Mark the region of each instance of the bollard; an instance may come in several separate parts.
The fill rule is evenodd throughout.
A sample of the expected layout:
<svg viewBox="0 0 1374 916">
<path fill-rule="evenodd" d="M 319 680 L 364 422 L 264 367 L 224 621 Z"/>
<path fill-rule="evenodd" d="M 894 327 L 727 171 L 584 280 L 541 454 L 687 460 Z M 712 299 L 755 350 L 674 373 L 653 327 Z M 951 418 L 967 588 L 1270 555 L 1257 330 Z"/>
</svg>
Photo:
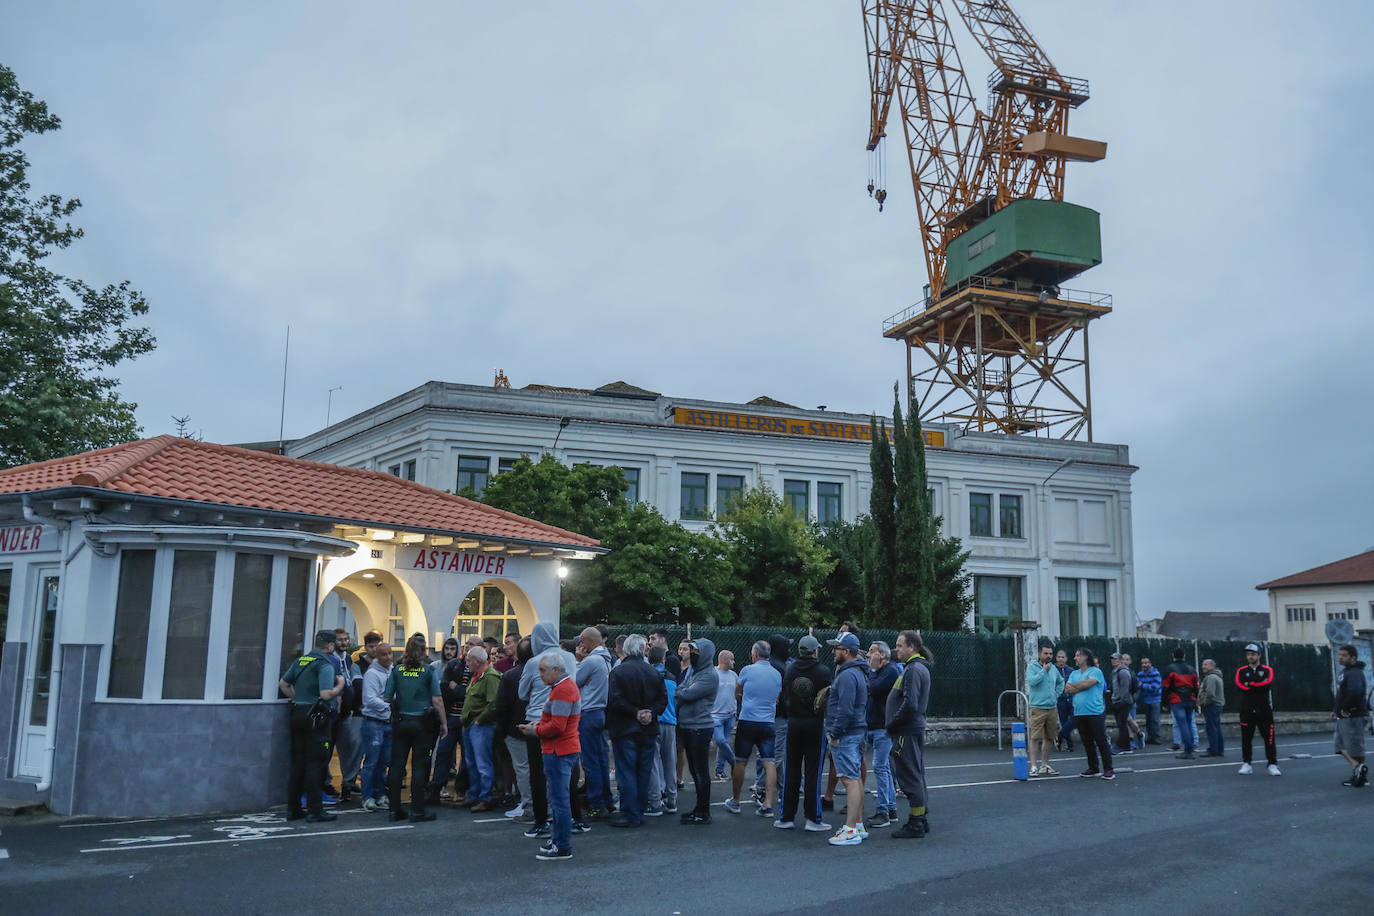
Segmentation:
<svg viewBox="0 0 1374 916">
<path fill-rule="evenodd" d="M 1012 745 L 1014 778 L 1018 780 L 1029 780 L 1029 765 L 1027 755 L 1026 724 L 1022 722 L 1012 722 Z"/>
</svg>

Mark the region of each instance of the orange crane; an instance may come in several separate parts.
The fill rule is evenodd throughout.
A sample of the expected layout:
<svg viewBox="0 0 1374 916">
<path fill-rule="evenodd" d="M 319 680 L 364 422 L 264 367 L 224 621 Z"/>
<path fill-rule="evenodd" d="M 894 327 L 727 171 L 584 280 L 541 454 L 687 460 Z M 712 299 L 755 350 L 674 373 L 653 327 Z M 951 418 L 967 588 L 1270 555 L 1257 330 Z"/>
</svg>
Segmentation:
<svg viewBox="0 0 1374 916">
<path fill-rule="evenodd" d="M 882 207 L 886 198 L 884 141 L 893 101 L 898 103 L 930 286 L 922 300 L 886 320 L 883 335 L 906 342 L 909 398 L 919 400 L 921 418 L 959 424 L 970 430 L 1092 437 L 1087 326 L 1092 319 L 1111 312 L 1110 296 L 1066 293 L 1060 284 L 1101 261 L 1099 214 L 1063 201 L 1066 162 L 1102 160 L 1107 144 L 1068 135 L 1068 114 L 1090 97 L 1086 81 L 1061 75 L 1006 0 L 951 0 L 959 16 L 995 66 L 986 86 L 991 96 L 988 112 L 981 110 L 965 72 L 940 0 L 862 0 L 870 79 L 870 193 Z M 919 350 L 934 364 L 913 375 L 912 353 Z"/>
</svg>

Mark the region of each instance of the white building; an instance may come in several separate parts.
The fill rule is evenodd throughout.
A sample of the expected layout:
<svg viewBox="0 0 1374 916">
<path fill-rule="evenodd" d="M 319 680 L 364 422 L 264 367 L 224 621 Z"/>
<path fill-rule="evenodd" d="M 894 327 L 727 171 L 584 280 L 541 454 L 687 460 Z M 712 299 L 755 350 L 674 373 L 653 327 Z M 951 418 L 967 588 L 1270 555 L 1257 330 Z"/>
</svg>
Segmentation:
<svg viewBox="0 0 1374 916">
<path fill-rule="evenodd" d="M 798 408 L 764 397 L 744 404 L 669 397 L 619 382 L 593 390 L 532 386 L 516 389 L 432 381 L 287 445 L 288 455 L 392 473 L 440 489 L 478 489 L 521 456 L 551 452 L 562 462 L 620 466 L 626 473 L 631 498 L 651 502 L 666 518 L 697 528 L 741 487 L 766 484 L 818 521 L 851 520 L 867 512 L 870 488 L 869 416 Z M 1134 635 L 1135 627 L 1130 480 L 1133 471 L 1126 446 L 963 432 L 955 427 L 927 427 L 929 485 L 946 533 L 959 536 L 973 553 L 967 567 L 975 579 L 976 625 L 998 631 L 1011 619 L 1037 619 L 1046 635 Z"/>
<path fill-rule="evenodd" d="M 1273 642 L 1326 644 L 1325 624 L 1337 618 L 1350 620 L 1356 631 L 1374 628 L 1374 558 L 1374 549 L 1366 552 L 1258 585 L 1257 590 L 1267 590 L 1269 598 L 1270 638 Z"/>
</svg>

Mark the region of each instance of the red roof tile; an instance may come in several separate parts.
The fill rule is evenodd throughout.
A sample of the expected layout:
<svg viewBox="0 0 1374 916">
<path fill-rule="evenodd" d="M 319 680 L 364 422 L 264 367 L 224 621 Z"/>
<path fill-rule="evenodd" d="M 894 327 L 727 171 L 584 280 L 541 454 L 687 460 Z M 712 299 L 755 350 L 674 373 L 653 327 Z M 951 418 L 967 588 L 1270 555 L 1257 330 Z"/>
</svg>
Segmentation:
<svg viewBox="0 0 1374 916">
<path fill-rule="evenodd" d="M 502 539 L 514 539 L 571 547 L 596 547 L 597 540 L 386 474 L 165 435 L 67 457 L 0 470 L 0 493 L 30 492 L 74 486 L 215 504 L 289 512 L 388 527 L 428 529 Z"/>
<path fill-rule="evenodd" d="M 1366 552 L 1255 586 L 1259 590 L 1291 587 L 1348 584 L 1374 582 L 1374 549 Z"/>
</svg>

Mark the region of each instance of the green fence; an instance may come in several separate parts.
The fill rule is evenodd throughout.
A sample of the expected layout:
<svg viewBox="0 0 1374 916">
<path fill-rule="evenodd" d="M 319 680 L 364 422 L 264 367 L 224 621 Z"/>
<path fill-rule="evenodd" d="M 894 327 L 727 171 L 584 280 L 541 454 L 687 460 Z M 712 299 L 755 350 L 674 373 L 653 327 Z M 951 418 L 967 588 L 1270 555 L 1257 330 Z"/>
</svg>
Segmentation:
<svg viewBox="0 0 1374 916">
<path fill-rule="evenodd" d="M 1012 637 L 958 632 L 928 632 L 922 635 L 934 659 L 930 715 L 942 717 L 979 717 L 995 715 L 999 693 L 1015 686 Z M 1097 654 L 1105 671 L 1112 651 L 1129 652 L 1137 669 L 1141 658 L 1148 657 L 1162 670 L 1169 665 L 1173 650 L 1183 648 L 1187 663 L 1199 667 L 1202 659 L 1212 658 L 1221 669 L 1226 686 L 1227 710 L 1238 710 L 1241 698 L 1233 680 L 1236 669 L 1244 664 L 1243 643 L 1231 641 L 1201 641 L 1155 638 L 1073 637 L 1063 641 L 1041 640 L 1072 653 L 1077 647 L 1086 646 Z M 1302 645 L 1268 644 L 1266 654 L 1276 673 L 1273 695 L 1275 708 L 1281 711 L 1321 711 L 1331 709 L 1332 660 L 1329 647 Z M 752 626 L 692 627 L 693 638 L 709 638 L 718 648 L 734 652 L 736 671 L 749 662 L 751 645 L 778 632 L 795 642 L 810 631 L 803 628 L 772 628 Z M 864 629 L 861 634 L 865 650 L 872 641 L 882 640 L 894 647 L 898 630 Z M 820 659 L 833 665 L 833 656 L 825 641 L 835 636 L 834 631 L 812 633 L 821 641 Z M 609 626 L 611 638 L 632 632 L 647 633 L 651 626 Z M 672 649 L 688 634 L 684 627 L 667 627 Z M 576 634 L 581 626 L 564 623 L 564 635 Z M 1013 707 L 1009 700 L 1003 710 L 1009 713 Z"/>
</svg>

